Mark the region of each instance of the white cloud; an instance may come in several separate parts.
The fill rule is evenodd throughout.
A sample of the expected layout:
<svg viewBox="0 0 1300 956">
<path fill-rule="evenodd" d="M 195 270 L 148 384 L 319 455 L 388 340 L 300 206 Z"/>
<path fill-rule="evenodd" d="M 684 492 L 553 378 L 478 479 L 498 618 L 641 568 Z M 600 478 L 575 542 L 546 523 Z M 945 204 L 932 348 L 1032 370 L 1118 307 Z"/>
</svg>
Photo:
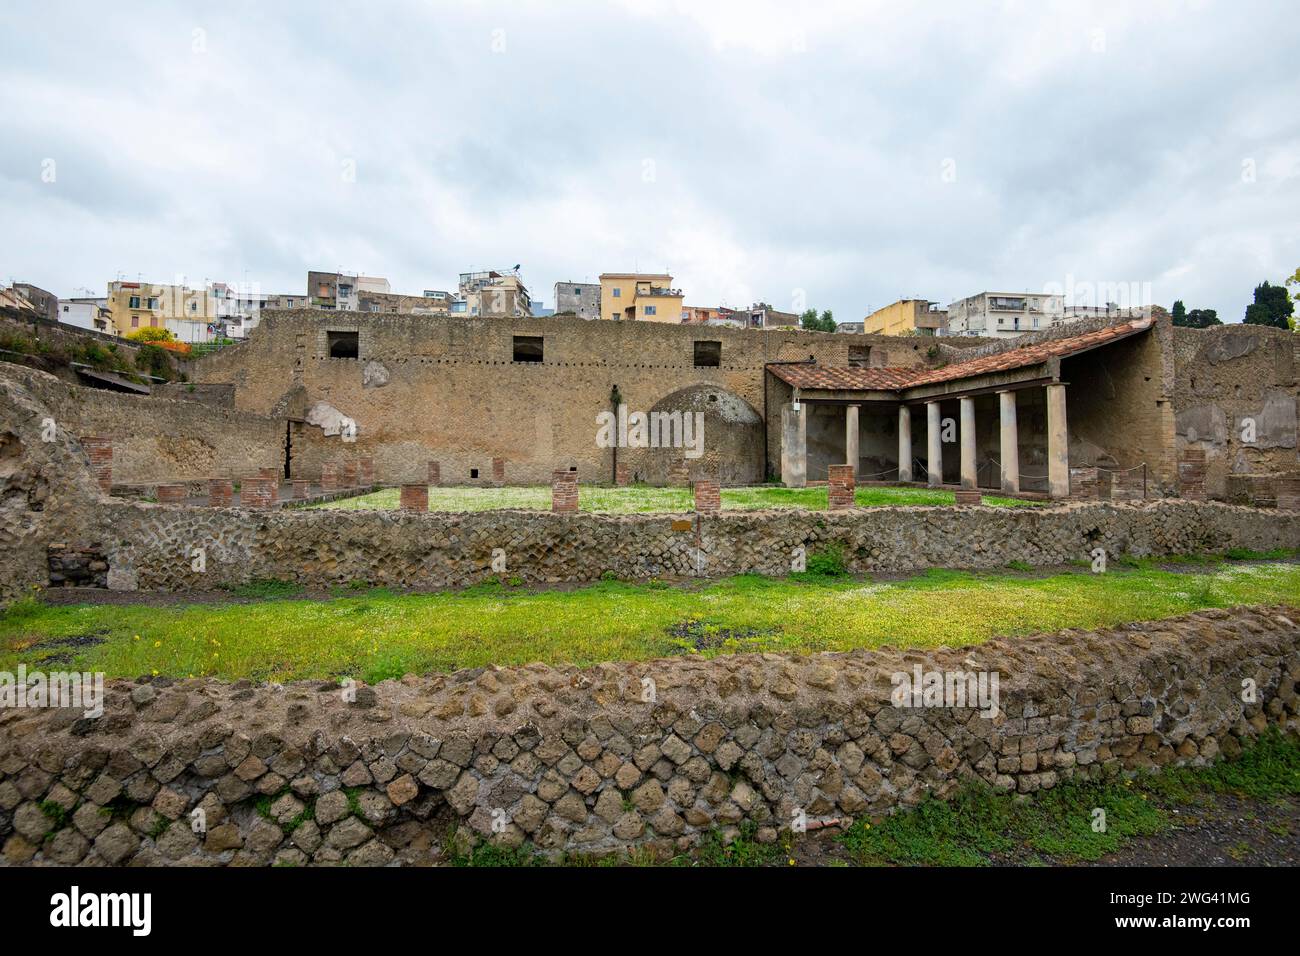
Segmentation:
<svg viewBox="0 0 1300 956">
<path fill-rule="evenodd" d="M 5 275 L 68 294 L 125 275 L 259 281 L 269 291 L 303 291 L 306 269 L 343 267 L 388 276 L 400 291 L 453 287 L 458 271 L 520 263 L 537 300 L 551 301 L 553 282 L 637 267 L 672 270 L 691 304 L 789 303 L 794 289 L 844 321 L 905 294 L 946 301 L 987 288 L 1036 289 L 1055 281 L 1146 282 L 1163 305 L 1176 298 L 1238 320 L 1256 282 L 1288 276 L 1300 262 L 1300 141 L 1292 124 L 1300 80 L 1282 51 L 1295 48 L 1300 27 L 1266 3 L 883 3 L 754 1 L 483 2 L 333 8 L 237 3 L 190 12 L 142 4 L 5 5 L 0 27 L 13 41 L 0 65 L 0 105 L 7 127 L 0 149 L 0 206 L 9 227 L 0 239 Z M 57 181 L 41 182 L 41 161 L 56 159 Z M 1256 181 L 1241 181 L 1247 159 Z"/>
</svg>

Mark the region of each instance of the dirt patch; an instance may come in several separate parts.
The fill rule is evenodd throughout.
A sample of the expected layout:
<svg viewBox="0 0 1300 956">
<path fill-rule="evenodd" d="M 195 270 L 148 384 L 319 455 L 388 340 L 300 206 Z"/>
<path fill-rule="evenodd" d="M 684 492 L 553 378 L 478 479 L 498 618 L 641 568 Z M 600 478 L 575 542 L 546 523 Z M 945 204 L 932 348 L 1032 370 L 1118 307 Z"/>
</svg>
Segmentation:
<svg viewBox="0 0 1300 956">
<path fill-rule="evenodd" d="M 744 645 L 758 642 L 777 633 L 774 629 L 740 628 L 727 628 L 701 621 L 690 620 L 671 625 L 666 631 L 671 638 L 676 653 L 686 653 L 692 651 L 706 651 L 719 649 L 730 643 Z"/>
</svg>

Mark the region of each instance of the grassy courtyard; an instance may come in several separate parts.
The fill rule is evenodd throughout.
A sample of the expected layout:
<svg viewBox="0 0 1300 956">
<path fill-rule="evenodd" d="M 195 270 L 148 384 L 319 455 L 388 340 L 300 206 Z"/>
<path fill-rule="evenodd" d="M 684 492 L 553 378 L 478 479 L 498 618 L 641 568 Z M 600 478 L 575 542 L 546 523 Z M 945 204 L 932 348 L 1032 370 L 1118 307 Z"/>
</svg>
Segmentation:
<svg viewBox="0 0 1300 956">
<path fill-rule="evenodd" d="M 622 488 L 582 485 L 579 489 L 579 506 L 584 511 L 611 513 L 688 512 L 694 508 L 693 492 L 690 488 L 634 486 Z M 478 511 L 510 508 L 550 510 L 551 490 L 548 485 L 495 488 L 467 487 L 430 487 L 429 508 L 433 511 Z M 794 489 L 776 486 L 722 489 L 721 498 L 723 509 L 797 508 L 823 510 L 827 508 L 827 490 L 825 486 Z M 953 505 L 955 498 L 952 491 L 897 487 L 865 487 L 856 489 L 855 502 L 859 507 L 898 505 Z M 399 491 L 395 487 L 356 497 L 336 500 L 309 506 L 314 508 L 391 510 L 398 507 Z M 985 505 L 1010 507 L 1033 506 L 1043 503 L 986 494 L 982 500 Z"/>
<path fill-rule="evenodd" d="M 935 570 L 902 580 L 872 581 L 807 573 L 780 579 L 744 576 L 685 586 L 604 582 L 572 589 L 534 590 L 497 583 L 455 592 L 412 594 L 340 589 L 333 597 L 295 598 L 292 586 L 269 583 L 216 603 L 50 605 L 27 599 L 0 615 L 0 669 L 28 668 L 102 670 L 110 676 L 166 675 L 283 680 L 352 676 L 372 682 L 404 674 L 534 662 L 589 664 L 688 653 L 845 650 L 864 647 L 962 645 L 1001 636 L 1068 628 L 1090 628 L 1163 617 L 1208 607 L 1300 601 L 1300 564 L 1223 562 L 1176 570 L 1146 564 L 1095 575 L 1081 569 L 1038 574 L 1009 571 L 977 574 Z"/>
</svg>

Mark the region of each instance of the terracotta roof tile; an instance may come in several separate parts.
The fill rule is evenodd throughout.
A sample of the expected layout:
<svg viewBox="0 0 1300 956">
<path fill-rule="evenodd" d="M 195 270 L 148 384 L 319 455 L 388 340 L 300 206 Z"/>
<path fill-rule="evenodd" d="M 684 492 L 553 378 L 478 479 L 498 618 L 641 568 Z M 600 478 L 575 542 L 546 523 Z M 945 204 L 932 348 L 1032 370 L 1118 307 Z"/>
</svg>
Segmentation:
<svg viewBox="0 0 1300 956">
<path fill-rule="evenodd" d="M 817 365 L 774 365 L 768 367 L 776 377 L 797 388 L 829 390 L 876 390 L 897 391 L 916 386 L 934 384 L 1040 364 L 1054 357 L 1061 358 L 1121 339 L 1150 328 L 1152 319 L 1137 319 L 1074 336 L 1055 339 L 1011 349 L 934 369 L 887 367 L 832 367 Z"/>
</svg>

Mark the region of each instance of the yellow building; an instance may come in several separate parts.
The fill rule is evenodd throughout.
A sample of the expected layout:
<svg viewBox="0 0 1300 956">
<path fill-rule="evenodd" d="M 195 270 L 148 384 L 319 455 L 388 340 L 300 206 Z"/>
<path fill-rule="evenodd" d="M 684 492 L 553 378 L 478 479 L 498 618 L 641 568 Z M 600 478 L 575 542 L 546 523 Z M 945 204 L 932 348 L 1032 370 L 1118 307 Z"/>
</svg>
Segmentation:
<svg viewBox="0 0 1300 956">
<path fill-rule="evenodd" d="M 936 308 L 938 303 L 925 300 L 907 299 L 895 302 L 872 313 L 864 319 L 864 332 L 873 334 L 934 336 L 947 330 L 947 312 Z"/>
<path fill-rule="evenodd" d="M 672 287 L 672 277 L 667 274 L 628 274 L 608 273 L 600 275 L 601 295 L 601 318 L 612 320 L 638 320 L 680 324 L 683 320 L 683 292 Z"/>
<path fill-rule="evenodd" d="M 217 319 L 219 314 L 219 303 L 213 292 L 206 289 L 194 290 L 182 285 L 166 285 L 136 282 L 116 281 L 108 283 L 107 308 L 111 319 L 112 331 L 119 336 L 125 336 L 141 328 L 170 328 L 183 342 L 191 339 L 180 334 L 188 325 L 204 325 Z"/>
</svg>

